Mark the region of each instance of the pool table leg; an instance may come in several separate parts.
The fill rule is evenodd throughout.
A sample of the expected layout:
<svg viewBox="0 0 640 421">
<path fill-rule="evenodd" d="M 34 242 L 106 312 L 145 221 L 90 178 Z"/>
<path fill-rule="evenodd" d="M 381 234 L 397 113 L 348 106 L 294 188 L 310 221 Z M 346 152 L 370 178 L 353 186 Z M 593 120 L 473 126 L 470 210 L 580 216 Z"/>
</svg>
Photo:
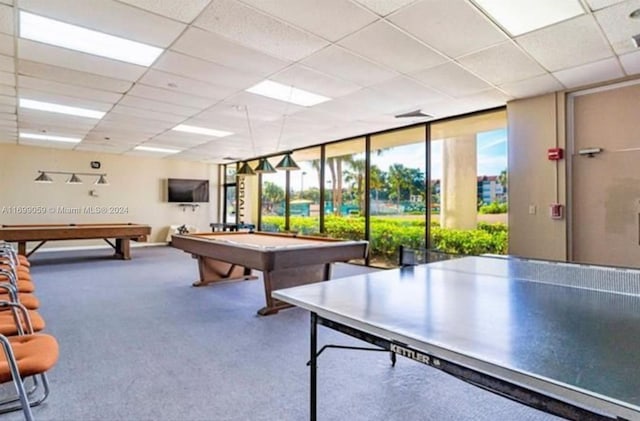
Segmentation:
<svg viewBox="0 0 640 421">
<path fill-rule="evenodd" d="M 24 241 L 20 242 L 18 242 L 18 254 L 25 256 L 27 255 L 26 248 L 26 242 Z"/>
<path fill-rule="evenodd" d="M 243 280 L 248 280 L 257 279 L 257 276 L 252 275 L 251 269 L 238 265 L 228 263 L 202 256 L 192 255 L 192 257 L 197 259 L 200 279 L 191 284 L 196 287 L 203 286 L 213 283 L 224 281 Z"/>
<path fill-rule="evenodd" d="M 324 264 L 307 266 L 263 272 L 266 306 L 260 309 L 257 313 L 262 316 L 276 314 L 282 309 L 289 308 L 293 306 L 276 299 L 271 296 L 272 291 L 284 288 L 291 287 L 329 280 L 331 275 L 331 262 Z"/>
<path fill-rule="evenodd" d="M 119 258 L 125 260 L 131 260 L 130 249 L 130 238 L 116 238 L 116 242 L 115 251 L 114 257 Z"/>
</svg>

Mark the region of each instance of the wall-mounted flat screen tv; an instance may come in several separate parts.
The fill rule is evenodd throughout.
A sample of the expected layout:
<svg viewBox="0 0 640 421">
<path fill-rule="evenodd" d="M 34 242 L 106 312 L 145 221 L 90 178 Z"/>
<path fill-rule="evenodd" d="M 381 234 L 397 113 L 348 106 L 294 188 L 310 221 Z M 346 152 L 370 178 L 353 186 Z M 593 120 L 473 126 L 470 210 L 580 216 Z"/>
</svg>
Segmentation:
<svg viewBox="0 0 640 421">
<path fill-rule="evenodd" d="M 185 179 L 178 179 L 170 178 L 167 183 L 168 187 L 168 202 L 188 203 L 203 202 L 209 202 L 209 180 Z"/>
</svg>

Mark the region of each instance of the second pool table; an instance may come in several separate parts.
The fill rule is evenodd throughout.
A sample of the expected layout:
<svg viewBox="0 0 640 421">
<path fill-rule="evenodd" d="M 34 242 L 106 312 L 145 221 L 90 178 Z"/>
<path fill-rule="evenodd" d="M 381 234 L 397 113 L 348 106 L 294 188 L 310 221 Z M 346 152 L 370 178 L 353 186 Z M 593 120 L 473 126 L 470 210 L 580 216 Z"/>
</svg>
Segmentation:
<svg viewBox="0 0 640 421">
<path fill-rule="evenodd" d="M 253 232 L 219 232 L 217 233 L 198 233 L 172 236 L 172 246 L 191 254 L 198 262 L 200 279 L 192 285 L 199 286 L 222 281 L 236 279 L 251 279 L 251 269 L 258 270 L 263 273 L 266 306 L 257 312 L 261 315 L 274 314 L 288 305 L 271 297 L 271 291 L 279 289 L 328 280 L 331 274 L 331 263 L 365 258 L 368 250 L 368 241 L 349 241 L 326 238 L 279 233 Z"/>
</svg>

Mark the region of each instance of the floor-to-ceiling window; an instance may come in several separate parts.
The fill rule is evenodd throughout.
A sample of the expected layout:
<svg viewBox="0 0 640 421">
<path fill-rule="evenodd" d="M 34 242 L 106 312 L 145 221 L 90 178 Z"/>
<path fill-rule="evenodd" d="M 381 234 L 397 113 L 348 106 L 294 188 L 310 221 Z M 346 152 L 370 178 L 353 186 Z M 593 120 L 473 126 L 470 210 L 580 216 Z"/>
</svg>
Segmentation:
<svg viewBox="0 0 640 421">
<path fill-rule="evenodd" d="M 481 113 L 466 117 L 448 120 L 431 124 L 430 165 L 431 179 L 430 192 L 432 200 L 431 217 L 431 225 L 432 247 L 450 252 L 467 254 L 490 253 L 506 253 L 507 224 L 507 150 L 506 111 L 500 111 Z"/>
<path fill-rule="evenodd" d="M 321 205 L 320 188 L 321 183 L 320 174 L 321 149 L 320 146 L 296 151 L 291 155 L 300 168 L 300 170 L 290 171 L 290 200 L 289 204 L 290 212 L 290 230 L 303 234 L 318 235 L 320 232 L 320 209 Z"/>
<path fill-rule="evenodd" d="M 376 266 L 394 266 L 398 264 L 398 249 L 400 245 L 415 248 L 426 247 L 426 208 L 427 204 L 426 189 L 426 126 L 419 126 L 413 128 L 398 130 L 371 136 L 370 151 L 369 192 L 370 226 L 370 264 Z"/>
<path fill-rule="evenodd" d="M 325 147 L 325 191 L 323 203 L 325 215 L 324 224 L 325 234 L 332 238 L 353 239 L 358 240 L 365 239 L 365 177 L 366 173 L 365 158 L 365 138 L 356 139 L 328 144 Z"/>
<path fill-rule="evenodd" d="M 273 172 L 266 172 L 261 174 L 261 185 L 260 208 L 261 214 L 260 229 L 263 231 L 278 232 L 286 231 L 286 185 L 287 171 L 275 171 Z M 275 156 L 267 159 L 273 168 L 280 162 L 283 156 Z"/>
<path fill-rule="evenodd" d="M 307 234 L 319 234 L 342 239 L 368 239 L 371 243 L 369 260 L 372 265 L 388 267 L 396 265 L 398 246 L 427 247 L 457 254 L 507 253 L 507 186 L 506 113 L 503 109 L 381 132 L 367 136 L 296 150 L 291 154 L 301 169 L 262 174 L 260 178 L 245 177 L 244 181 L 252 180 L 248 193 L 260 191 L 259 205 L 244 212 L 253 215 L 254 208 L 262 231 L 289 231 Z M 238 184 L 238 213 L 242 212 L 242 186 Z M 281 161 L 282 156 L 273 156 L 268 161 L 274 166 Z"/>
<path fill-rule="evenodd" d="M 223 222 L 233 223 L 236 222 L 237 216 L 237 195 L 236 172 L 237 167 L 236 163 L 231 165 L 224 165 L 223 171 L 224 173 L 224 186 L 223 195 L 224 199 L 223 204 Z"/>
</svg>

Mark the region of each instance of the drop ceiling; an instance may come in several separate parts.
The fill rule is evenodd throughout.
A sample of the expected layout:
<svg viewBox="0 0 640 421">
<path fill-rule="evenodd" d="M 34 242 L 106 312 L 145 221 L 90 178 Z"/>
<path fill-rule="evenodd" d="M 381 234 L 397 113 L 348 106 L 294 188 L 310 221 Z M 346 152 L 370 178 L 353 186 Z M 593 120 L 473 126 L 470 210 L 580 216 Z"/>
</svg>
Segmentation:
<svg viewBox="0 0 640 421">
<path fill-rule="evenodd" d="M 640 0 L 576 0 L 578 13 L 558 22 L 514 36 L 492 13 L 492 0 L 0 0 L 0 142 L 90 151 L 160 157 L 220 163 L 228 156 L 244 159 L 419 122 L 426 118 L 395 119 L 396 115 L 419 109 L 437 119 L 500 106 L 510 100 L 640 74 L 640 53 L 630 38 L 640 33 L 640 20 L 629 19 L 629 14 L 640 7 Z M 165 51 L 147 68 L 19 37 L 19 10 L 156 47 Z M 267 79 L 332 98 L 318 105 L 305 107 L 253 94 L 245 90 Z M 20 98 L 104 111 L 107 115 L 97 120 L 18 107 Z M 180 124 L 233 132 L 222 138 L 170 130 Z M 19 132 L 78 138 L 83 141 L 74 144 L 19 138 Z M 134 151 L 136 145 L 182 151 L 174 154 Z M 536 18 L 543 18 L 553 10 L 536 11 Z M 536 7 L 537 1 L 513 0 Z"/>
</svg>

